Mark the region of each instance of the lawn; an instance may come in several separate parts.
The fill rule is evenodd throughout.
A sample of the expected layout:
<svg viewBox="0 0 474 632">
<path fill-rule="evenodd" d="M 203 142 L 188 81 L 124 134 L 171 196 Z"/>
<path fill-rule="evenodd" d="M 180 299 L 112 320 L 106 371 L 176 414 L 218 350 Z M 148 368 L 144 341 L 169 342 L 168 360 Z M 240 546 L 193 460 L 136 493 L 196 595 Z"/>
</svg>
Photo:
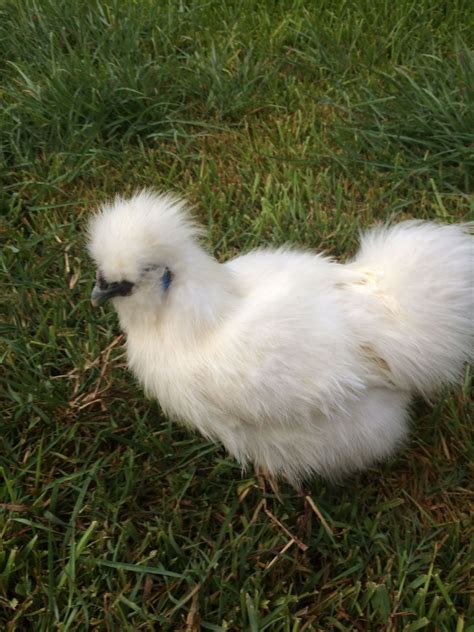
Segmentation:
<svg viewBox="0 0 474 632">
<path fill-rule="evenodd" d="M 220 1 L 162 0 L 0 0 L 0 148 L 2 267 L 0 474 L 0 628 L 10 631 L 143 630 L 276 632 L 404 630 L 474 632 L 473 541 L 473 442 L 468 368 L 462 385 L 429 403 L 419 401 L 413 406 L 411 439 L 391 461 L 335 485 L 314 479 L 303 493 L 281 483 L 279 490 L 252 471 L 244 472 L 220 449 L 163 418 L 158 403 L 147 401 L 125 366 L 123 343 L 113 309 L 93 311 L 88 300 L 95 274 L 85 248 L 85 227 L 91 211 L 110 196 L 148 186 L 185 195 L 208 230 L 208 247 L 221 260 L 263 244 L 301 243 L 344 259 L 356 251 L 358 230 L 383 219 L 428 218 L 447 223 L 474 218 L 474 4 L 468 0 Z"/>
</svg>

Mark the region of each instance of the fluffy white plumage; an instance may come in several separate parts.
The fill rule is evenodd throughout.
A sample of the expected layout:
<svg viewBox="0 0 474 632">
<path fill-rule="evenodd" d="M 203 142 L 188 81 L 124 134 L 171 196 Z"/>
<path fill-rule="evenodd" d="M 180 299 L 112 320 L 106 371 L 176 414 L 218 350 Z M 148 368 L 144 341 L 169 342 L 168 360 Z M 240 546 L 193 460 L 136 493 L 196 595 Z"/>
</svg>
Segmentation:
<svg viewBox="0 0 474 632">
<path fill-rule="evenodd" d="M 473 240 L 466 226 L 413 221 L 376 228 L 364 234 L 356 259 L 344 265 L 318 254 L 286 248 L 257 250 L 220 264 L 200 246 L 198 230 L 181 200 L 144 191 L 127 200 L 119 199 L 103 208 L 91 221 L 89 249 L 100 273 L 92 297 L 96 303 L 112 297 L 126 336 L 129 366 L 150 395 L 157 398 L 166 413 L 200 431 L 206 437 L 222 442 L 229 452 L 244 465 L 252 461 L 272 474 L 295 481 L 315 473 L 332 477 L 364 467 L 391 454 L 407 433 L 407 409 L 414 394 L 428 395 L 461 377 L 464 362 L 473 360 L 474 268 Z"/>
</svg>

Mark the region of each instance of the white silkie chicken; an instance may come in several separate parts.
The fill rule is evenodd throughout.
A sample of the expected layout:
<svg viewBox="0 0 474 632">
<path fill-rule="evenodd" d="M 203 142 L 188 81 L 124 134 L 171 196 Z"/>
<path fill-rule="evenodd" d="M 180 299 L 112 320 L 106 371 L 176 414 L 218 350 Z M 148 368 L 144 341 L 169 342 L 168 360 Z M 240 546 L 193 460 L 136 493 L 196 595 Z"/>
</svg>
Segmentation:
<svg viewBox="0 0 474 632">
<path fill-rule="evenodd" d="M 243 465 L 252 462 L 274 476 L 297 482 L 315 473 L 331 477 L 364 467 L 391 454 L 407 434 L 407 412 L 413 394 L 429 395 L 443 385 L 459 380 L 465 362 L 473 359 L 474 249 L 468 226 L 412 221 L 376 228 L 364 234 L 358 256 L 345 265 L 311 252 L 289 248 L 257 250 L 220 264 L 199 245 L 199 231 L 182 202 L 172 197 L 144 191 L 127 200 L 118 198 L 91 219 L 89 250 L 99 269 L 91 300 L 96 304 L 112 299 L 127 339 L 128 364 L 149 395 L 158 399 L 164 412 L 218 441 Z"/>
</svg>

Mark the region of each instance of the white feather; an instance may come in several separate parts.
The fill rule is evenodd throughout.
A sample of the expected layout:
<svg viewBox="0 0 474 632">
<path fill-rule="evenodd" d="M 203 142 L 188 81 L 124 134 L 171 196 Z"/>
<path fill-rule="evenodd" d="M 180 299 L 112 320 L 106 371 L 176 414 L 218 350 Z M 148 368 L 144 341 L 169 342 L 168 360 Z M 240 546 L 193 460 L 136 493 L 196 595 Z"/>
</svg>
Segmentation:
<svg viewBox="0 0 474 632">
<path fill-rule="evenodd" d="M 135 284 L 131 295 L 112 299 L 127 339 L 128 363 L 150 396 L 157 398 L 166 413 L 220 442 L 244 465 L 252 461 L 274 475 L 297 481 L 314 473 L 332 477 L 363 467 L 392 453 L 407 433 L 407 409 L 414 393 L 427 394 L 460 378 L 464 362 L 473 360 L 474 266 L 473 241 L 465 225 L 445 226 L 414 220 L 365 232 L 358 256 L 345 266 L 320 255 L 291 249 L 258 250 L 221 264 L 203 250 L 198 240 L 199 234 L 182 201 L 144 191 L 128 200 L 118 199 L 95 216 L 90 227 L 90 252 L 108 283 L 126 280 Z M 165 269 L 171 270 L 172 282 L 167 290 L 162 283 Z"/>
</svg>

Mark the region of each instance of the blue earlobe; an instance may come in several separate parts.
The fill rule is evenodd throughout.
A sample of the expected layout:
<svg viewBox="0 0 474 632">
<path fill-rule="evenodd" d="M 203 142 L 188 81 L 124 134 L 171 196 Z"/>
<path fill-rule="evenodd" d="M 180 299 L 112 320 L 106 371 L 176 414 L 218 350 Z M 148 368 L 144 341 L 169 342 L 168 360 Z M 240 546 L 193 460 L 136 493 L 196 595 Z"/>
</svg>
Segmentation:
<svg viewBox="0 0 474 632">
<path fill-rule="evenodd" d="M 171 271 L 167 268 L 166 268 L 164 273 L 161 279 L 164 292 L 165 291 L 167 291 L 171 285 L 172 277 Z"/>
</svg>

